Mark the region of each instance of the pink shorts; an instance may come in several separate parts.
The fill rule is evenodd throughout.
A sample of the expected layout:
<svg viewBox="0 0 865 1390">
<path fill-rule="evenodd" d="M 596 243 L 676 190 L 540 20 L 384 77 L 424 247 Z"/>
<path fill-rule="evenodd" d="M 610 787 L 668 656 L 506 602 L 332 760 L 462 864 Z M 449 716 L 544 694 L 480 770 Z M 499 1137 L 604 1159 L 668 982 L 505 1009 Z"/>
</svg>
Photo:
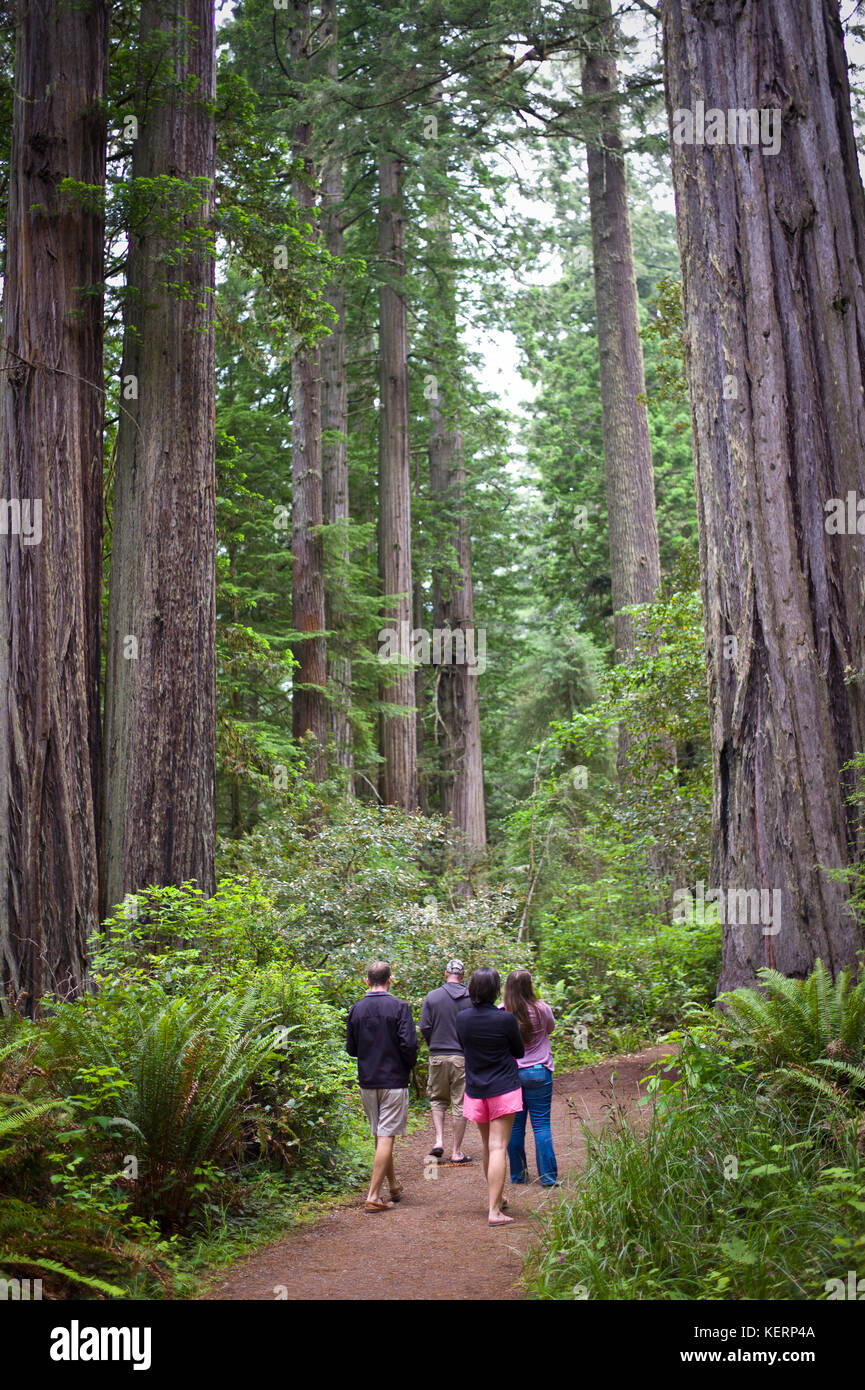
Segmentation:
<svg viewBox="0 0 865 1390">
<path fill-rule="evenodd" d="M 465 1095 L 463 1099 L 463 1115 L 465 1119 L 477 1123 L 488 1123 L 492 1120 L 506 1115 L 518 1113 L 523 1110 L 523 1093 L 521 1087 L 510 1092 L 483 1099 L 475 1098 Z"/>
</svg>

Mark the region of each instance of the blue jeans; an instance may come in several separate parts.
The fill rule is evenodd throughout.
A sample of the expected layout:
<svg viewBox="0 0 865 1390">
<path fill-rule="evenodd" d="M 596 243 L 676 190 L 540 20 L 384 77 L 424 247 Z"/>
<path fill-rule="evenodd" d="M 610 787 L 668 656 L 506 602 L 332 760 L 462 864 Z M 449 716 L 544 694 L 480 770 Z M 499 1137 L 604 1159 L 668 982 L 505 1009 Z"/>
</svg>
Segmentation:
<svg viewBox="0 0 865 1390">
<path fill-rule="evenodd" d="M 536 1065 L 518 1070 L 523 1094 L 524 1110 L 515 1115 L 508 1150 L 511 1181 L 518 1184 L 526 1183 L 528 1173 L 525 1146 L 527 1117 L 531 1118 L 538 1172 L 542 1186 L 553 1186 L 557 1179 L 557 1164 L 552 1141 L 551 1122 L 551 1107 L 553 1088 L 552 1074 L 544 1065 Z"/>
</svg>

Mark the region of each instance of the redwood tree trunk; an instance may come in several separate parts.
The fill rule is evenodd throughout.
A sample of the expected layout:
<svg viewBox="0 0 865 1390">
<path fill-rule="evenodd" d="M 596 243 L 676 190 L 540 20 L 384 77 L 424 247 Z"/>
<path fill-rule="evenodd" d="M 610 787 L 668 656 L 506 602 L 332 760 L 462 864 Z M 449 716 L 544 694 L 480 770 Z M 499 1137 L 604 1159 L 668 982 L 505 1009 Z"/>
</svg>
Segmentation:
<svg viewBox="0 0 865 1390">
<path fill-rule="evenodd" d="M 348 409 L 345 302 L 345 288 L 341 271 L 329 286 L 326 295 L 337 316 L 330 335 L 321 344 L 323 513 L 325 524 L 345 528 L 349 519 L 349 482 L 347 449 Z M 338 765 L 351 770 L 353 763 L 351 730 L 348 714 L 351 704 L 351 660 L 343 643 L 345 574 L 338 574 L 331 578 L 325 577 L 325 614 L 327 631 L 332 634 L 327 643 L 327 669 L 329 700 L 327 712 L 328 728 L 333 757 Z M 335 258 L 341 258 L 344 250 L 343 219 L 343 174 L 339 152 L 331 150 L 324 164 L 322 179 L 322 226 L 326 248 Z M 322 0 L 325 40 L 329 45 L 326 65 L 327 79 L 336 83 L 339 74 L 336 0 Z M 342 567 L 347 567 L 350 557 L 347 537 L 337 550 Z"/>
<path fill-rule="evenodd" d="M 712 887 L 779 891 L 781 915 L 770 927 L 726 924 L 720 989 L 752 982 L 759 967 L 773 964 L 787 975 L 803 976 L 819 956 L 834 970 L 854 960 L 863 936 L 846 910 L 845 888 L 820 872 L 849 864 L 856 840 L 843 765 L 863 744 L 865 709 L 862 684 L 845 676 L 863 666 L 865 542 L 859 534 L 827 535 L 825 505 L 830 499 L 865 493 L 865 211 L 851 119 L 850 95 L 837 5 L 828 0 L 720 0 L 709 6 L 689 0 L 668 0 L 664 8 L 664 39 L 693 423 L 714 768 Z M 696 117 L 698 100 L 708 109 L 778 109 L 779 146 L 773 154 L 769 123 L 761 145 L 677 143 L 675 133 L 688 134 L 682 111 Z"/>
<path fill-rule="evenodd" d="M 0 381 L 0 950 L 0 993 L 32 1014 L 43 991 L 74 996 L 85 980 L 87 938 L 98 926 L 98 850 L 99 671 L 101 614 L 103 367 L 102 303 L 104 219 L 92 204 L 59 191 L 65 177 L 101 189 L 105 181 L 105 92 L 108 44 L 107 6 L 99 0 L 78 7 L 33 0 L 20 8 L 16 49 Z"/>
<path fill-rule="evenodd" d="M 466 480 L 462 434 L 455 421 L 448 425 L 439 400 L 430 402 L 430 438 L 429 449 L 431 497 L 439 509 L 452 518 L 449 542 L 456 554 L 456 576 L 437 575 L 434 587 L 434 627 L 467 634 L 464 652 L 475 657 L 474 669 L 467 659 L 440 664 L 437 669 L 436 724 L 442 758 L 441 809 L 465 835 L 470 843 L 480 848 L 486 845 L 486 828 L 478 685 L 481 672 L 479 645 L 474 622 L 471 546 L 466 509 Z"/>
<path fill-rule="evenodd" d="M 463 436 L 459 424 L 459 381 L 462 375 L 457 320 L 455 272 L 446 178 L 433 179 L 437 210 L 433 218 L 435 240 L 443 257 L 435 275 L 436 296 L 433 332 L 436 338 L 433 371 L 436 386 L 430 401 L 429 469 L 431 498 L 438 520 L 445 520 L 445 550 L 455 554 L 454 572 L 433 571 L 434 628 L 463 635 L 464 646 L 461 654 L 455 641 L 450 653 L 453 659 L 437 664 L 435 695 L 435 730 L 440 752 L 440 797 L 442 814 L 450 818 L 471 845 L 482 849 L 487 842 L 478 683 L 485 664 L 486 651 L 475 630 L 471 548 L 466 502 L 466 478 Z M 434 95 L 443 120 L 448 120 L 439 89 Z"/>
<path fill-rule="evenodd" d="M 148 59 L 139 76 L 136 112 L 140 124 L 133 157 L 133 179 L 207 180 L 199 202 L 174 235 L 148 216 L 130 234 L 127 323 L 122 374 L 138 398 L 124 399 L 119 429 L 113 522 L 105 717 L 105 826 L 103 902 L 105 909 L 146 884 L 175 884 L 193 878 L 206 893 L 214 889 L 215 793 L 215 505 L 213 259 L 206 245 L 213 218 L 214 120 L 210 107 L 215 91 L 213 0 L 142 0 L 140 50 Z M 170 261 L 181 231 L 194 236 L 177 263 Z M 168 63 L 154 76 L 152 55 L 167 45 Z"/>
<path fill-rule="evenodd" d="M 592 106 L 598 133 L 587 143 L 588 181 L 592 235 L 609 541 L 616 652 L 620 658 L 632 653 L 634 642 L 633 620 L 622 609 L 652 601 L 661 580 L 653 472 L 647 410 L 637 399 L 646 390 L 636 283 L 619 115 L 614 28 L 610 0 L 590 0 L 592 45 L 583 64 L 583 93 Z"/>
<path fill-rule="evenodd" d="M 383 626 L 398 632 L 402 658 L 410 656 L 403 636 L 411 631 L 412 592 L 409 417 L 406 304 L 401 284 L 405 274 L 404 236 L 402 202 L 402 159 L 391 153 L 383 153 L 379 161 L 379 228 L 378 249 L 383 279 L 379 293 L 380 422 L 379 441 L 379 566 L 384 595 L 396 597 L 384 607 Z M 381 753 L 380 796 L 384 803 L 400 806 L 409 813 L 418 809 L 414 675 L 409 668 L 384 684 L 381 701 L 405 710 L 405 714 L 381 714 Z"/>
<path fill-rule="evenodd" d="M 324 577 L 321 527 L 323 519 L 322 473 L 322 386 L 320 349 L 299 348 L 292 356 L 292 621 L 295 632 L 315 634 L 295 644 L 292 651 L 298 664 L 293 676 L 292 733 L 298 743 L 310 733 L 316 742 L 310 746 L 310 769 L 315 780 L 322 780 L 326 773 L 327 717 Z M 305 213 L 310 235 L 314 234 L 315 214 L 314 166 L 310 157 L 311 127 L 307 121 L 295 125 L 292 142 L 295 159 L 302 161 L 302 174 L 293 180 L 292 195 Z M 305 77 L 309 70 L 310 4 L 295 2 L 290 37 L 291 70 Z"/>
</svg>

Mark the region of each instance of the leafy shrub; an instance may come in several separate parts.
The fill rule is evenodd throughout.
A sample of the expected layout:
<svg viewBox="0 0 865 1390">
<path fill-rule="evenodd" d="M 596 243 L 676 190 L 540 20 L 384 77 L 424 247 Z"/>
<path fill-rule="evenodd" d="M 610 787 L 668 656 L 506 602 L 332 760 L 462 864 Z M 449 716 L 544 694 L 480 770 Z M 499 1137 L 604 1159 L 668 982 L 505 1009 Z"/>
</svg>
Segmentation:
<svg viewBox="0 0 865 1390">
<path fill-rule="evenodd" d="M 566 1019 L 585 1022 L 591 1036 L 624 1025 L 633 1025 L 647 1033 L 683 1022 L 691 1005 L 708 1005 L 714 996 L 720 962 L 720 931 L 715 923 L 653 923 L 634 925 L 626 920 L 616 928 L 598 929 L 590 914 L 569 920 L 551 919 L 544 923 L 541 958 L 544 975 L 555 982 L 556 998 Z"/>
<path fill-rule="evenodd" d="M 865 980 L 854 985 L 852 970 L 842 969 L 834 983 L 823 962 L 818 959 L 811 974 L 804 980 L 790 979 L 766 967 L 757 973 L 766 994 L 752 988 L 740 988 L 723 996 L 726 1035 L 740 1048 L 744 1049 L 765 1069 L 774 1069 L 784 1065 L 809 1064 L 822 1057 L 860 1065 L 865 1059 Z"/>
<path fill-rule="evenodd" d="M 457 954 L 470 970 L 481 964 L 493 964 L 503 974 L 530 960 L 533 951 L 515 940 L 516 903 L 510 889 L 491 889 L 477 882 L 474 897 L 461 896 L 456 887 L 463 870 L 453 867 L 460 851 L 442 820 L 408 816 L 393 808 L 346 802 L 331 809 L 329 819 L 314 827 L 291 820 L 261 827 L 240 841 L 222 846 L 226 863 L 235 873 L 264 882 L 280 916 L 296 962 L 320 974 L 328 998 L 344 1010 L 364 988 L 366 968 L 376 957 L 391 961 L 395 990 L 418 1012 L 424 995 L 442 982 L 444 964 Z"/>
<path fill-rule="evenodd" d="M 123 1034 L 128 1047 L 120 1046 L 113 1016 L 118 992 L 109 992 L 96 999 L 58 1005 L 51 1030 L 55 1056 L 74 1060 L 68 1069 L 81 1107 L 109 1128 L 122 1127 L 129 1137 L 124 1141 L 139 1165 L 131 1185 L 136 1211 L 145 1216 L 157 1215 L 174 1224 L 187 1215 L 208 1165 L 222 1159 L 231 1146 L 239 1146 L 243 1102 L 255 1073 L 273 1046 L 272 1035 L 251 1028 L 251 1000 L 218 993 L 206 999 L 167 998 L 156 982 L 123 997 Z"/>
<path fill-rule="evenodd" d="M 115 1206 L 172 1227 L 218 1199 L 226 1169 L 252 1158 L 276 1159 L 289 1172 L 326 1163 L 328 1182 L 338 1162 L 350 1071 L 338 1015 L 322 998 L 319 978 L 293 964 L 280 917 L 267 894 L 256 884 L 225 880 L 209 900 L 193 887 L 148 889 L 126 904 L 107 922 L 105 939 L 94 957 L 97 995 L 54 1005 L 42 1034 L 40 1057 L 52 1087 L 76 1108 L 79 1150 L 61 1170 L 61 1180 L 72 1197 L 79 1169 L 102 1187 L 102 1206 Z M 134 1157 L 139 1171 L 132 1180 L 117 1170 Z"/>
<path fill-rule="evenodd" d="M 750 1062 L 719 1045 L 711 1028 L 683 1040 L 680 1076 L 655 1078 L 659 1100 L 645 1132 L 621 1115 L 599 1135 L 586 1128 L 586 1165 L 573 1198 L 566 1197 L 545 1219 L 541 1241 L 526 1270 L 531 1294 L 544 1299 L 805 1299 L 825 1297 L 829 1280 L 843 1276 L 861 1232 L 861 1202 L 865 1194 L 865 1165 L 857 1147 L 857 1125 L 830 1125 L 819 1097 L 806 1119 L 782 1097 L 772 1096 Z"/>
<path fill-rule="evenodd" d="M 319 978 L 312 972 L 279 964 L 257 971 L 255 978 L 255 1010 L 271 1027 L 274 1045 L 255 1072 L 251 1093 L 255 1106 L 252 1125 L 260 1154 L 277 1160 L 291 1174 L 314 1173 L 318 1187 L 326 1186 L 342 1163 L 343 1131 L 354 1099 L 346 1094 L 355 1081 L 354 1065 L 344 1050 L 344 1024 L 337 1010 L 322 998 Z"/>
</svg>

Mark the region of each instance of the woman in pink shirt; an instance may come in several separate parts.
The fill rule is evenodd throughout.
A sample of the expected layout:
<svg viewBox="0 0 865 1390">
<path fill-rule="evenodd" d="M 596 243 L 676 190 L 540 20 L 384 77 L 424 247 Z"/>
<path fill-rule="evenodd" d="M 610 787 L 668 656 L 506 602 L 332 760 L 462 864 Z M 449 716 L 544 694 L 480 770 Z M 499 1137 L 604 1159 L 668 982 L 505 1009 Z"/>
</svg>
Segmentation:
<svg viewBox="0 0 865 1390">
<path fill-rule="evenodd" d="M 551 1133 L 551 1108 L 554 1064 L 549 1038 L 555 1026 L 552 1009 L 535 995 L 529 970 L 518 970 L 510 973 L 505 986 L 503 1006 L 516 1017 L 525 1049 L 523 1057 L 517 1060 L 524 1107 L 515 1117 L 508 1148 L 511 1181 L 516 1184 L 525 1184 L 528 1176 L 525 1142 L 527 1117 L 531 1117 L 539 1179 L 543 1186 L 554 1186 L 557 1181 L 557 1165 Z"/>
</svg>

